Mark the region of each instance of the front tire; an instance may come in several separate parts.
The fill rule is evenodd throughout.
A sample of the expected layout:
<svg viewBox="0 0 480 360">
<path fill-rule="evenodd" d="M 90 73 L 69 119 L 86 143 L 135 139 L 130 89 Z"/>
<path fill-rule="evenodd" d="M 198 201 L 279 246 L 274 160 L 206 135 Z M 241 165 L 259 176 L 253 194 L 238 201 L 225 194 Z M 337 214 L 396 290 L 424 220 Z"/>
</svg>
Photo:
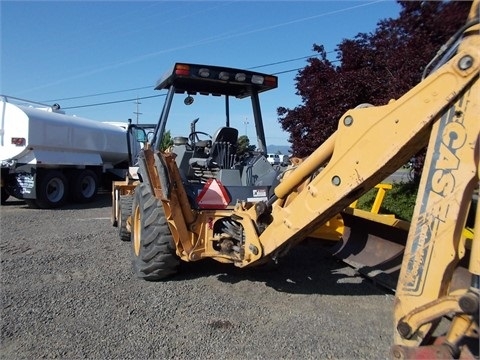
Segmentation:
<svg viewBox="0 0 480 360">
<path fill-rule="evenodd" d="M 137 186 L 135 193 L 135 203 L 132 216 L 132 239 L 131 243 L 132 255 L 132 264 L 135 275 L 146 280 L 155 281 L 161 280 L 173 275 L 178 271 L 179 259 L 175 252 L 175 245 L 165 215 L 163 207 L 159 200 L 154 197 L 148 185 L 142 183 Z"/>
<path fill-rule="evenodd" d="M 118 217 L 119 239 L 123 241 L 131 241 L 131 233 L 127 229 L 127 223 L 128 217 L 132 215 L 133 196 L 131 195 L 120 195 L 118 202 L 119 206 Z"/>
</svg>

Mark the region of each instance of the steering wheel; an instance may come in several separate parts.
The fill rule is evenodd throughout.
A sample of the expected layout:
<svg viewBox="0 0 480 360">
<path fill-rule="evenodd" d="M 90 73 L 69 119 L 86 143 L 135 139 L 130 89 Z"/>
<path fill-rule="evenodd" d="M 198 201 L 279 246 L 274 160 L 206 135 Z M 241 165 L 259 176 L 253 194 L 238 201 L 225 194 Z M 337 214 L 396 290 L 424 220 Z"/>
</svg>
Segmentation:
<svg viewBox="0 0 480 360">
<path fill-rule="evenodd" d="M 189 134 L 188 138 L 191 144 L 193 144 L 201 140 L 199 136 L 199 135 L 203 135 L 207 137 L 210 141 L 212 138 L 212 136 L 205 132 L 198 131 L 194 131 Z"/>
</svg>

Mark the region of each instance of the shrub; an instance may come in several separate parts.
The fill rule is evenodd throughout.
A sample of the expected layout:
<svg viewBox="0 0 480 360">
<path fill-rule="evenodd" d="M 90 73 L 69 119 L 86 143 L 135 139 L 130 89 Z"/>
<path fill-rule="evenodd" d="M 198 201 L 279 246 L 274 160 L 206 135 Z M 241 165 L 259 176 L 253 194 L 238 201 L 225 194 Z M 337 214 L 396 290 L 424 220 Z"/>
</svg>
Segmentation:
<svg viewBox="0 0 480 360">
<path fill-rule="evenodd" d="M 392 189 L 387 191 L 380 210 L 380 213 L 390 214 L 394 214 L 397 218 L 408 221 L 411 221 L 415 205 L 418 188 L 418 183 L 413 182 L 392 183 Z M 377 189 L 371 189 L 358 200 L 357 208 L 365 210 L 370 210 L 374 202 L 377 191 Z"/>
</svg>

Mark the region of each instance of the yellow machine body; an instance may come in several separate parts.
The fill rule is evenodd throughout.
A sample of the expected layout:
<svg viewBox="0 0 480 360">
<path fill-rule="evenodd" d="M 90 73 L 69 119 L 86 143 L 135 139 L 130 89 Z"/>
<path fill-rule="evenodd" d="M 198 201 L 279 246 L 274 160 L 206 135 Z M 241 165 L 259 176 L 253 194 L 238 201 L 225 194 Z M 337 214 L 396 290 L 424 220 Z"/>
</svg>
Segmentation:
<svg viewBox="0 0 480 360">
<path fill-rule="evenodd" d="M 215 146 L 229 141 L 212 138 L 211 143 L 195 140 L 196 131 L 191 132 L 187 166 L 180 162 L 178 152 L 161 152 L 158 147 L 174 92 L 188 93 L 185 104 L 192 101 L 191 95 L 208 93 L 240 98 L 251 95 L 254 108 L 258 102 L 258 93 L 276 87 L 276 78 L 263 74 L 191 64 L 176 64 L 172 73 L 159 82 L 157 89 L 169 89 L 155 140 L 144 149 L 139 166 L 139 182 L 134 189 L 131 183 L 116 188 L 123 193 L 133 192 L 134 197 L 131 221 L 135 271 L 139 276 L 155 280 L 165 278 L 174 273 L 178 260 L 193 261 L 209 258 L 240 267 L 249 267 L 280 258 L 291 247 L 308 237 L 320 237 L 336 244 L 354 233 L 353 228 L 346 229 L 344 220 L 360 218 L 403 231 L 406 241 L 388 257 L 399 259 L 394 316 L 394 344 L 391 355 L 395 358 L 430 357 L 469 355 L 464 339 L 473 338 L 478 343 L 478 323 L 480 256 L 480 235 L 473 230 L 465 231 L 465 225 L 473 194 L 479 183 L 480 131 L 480 40 L 478 20 L 478 2 L 476 0 L 455 54 L 403 96 L 382 106 L 359 107 L 346 112 L 339 121 L 337 131 L 305 160 L 299 161 L 282 173 L 264 191 L 257 180 L 249 189 L 248 196 L 243 197 L 245 166 L 238 184 L 233 179 L 234 164 L 224 168 L 214 158 Z M 411 225 L 379 213 L 381 199 L 388 186 L 379 186 L 380 197 L 370 212 L 358 210 L 354 207 L 357 199 L 400 168 L 423 147 L 428 148 Z M 427 341 L 441 319 L 447 315 L 452 319 L 449 331 L 438 343 L 431 344 Z M 460 264 L 464 262 L 468 281 L 466 285 L 454 286 L 455 273 Z M 258 114 L 254 110 L 255 123 L 260 139 L 259 152 L 265 152 L 264 131 Z M 145 255 L 155 247 L 159 250 L 156 259 Z M 250 84 L 244 86 L 236 82 L 246 77 Z M 208 87 L 200 80 L 201 76 L 211 80 Z M 480 224 L 478 204 L 475 225 Z M 195 152 L 205 143 L 201 156 Z M 201 181 L 190 180 L 201 173 Z M 178 146 L 184 146 L 184 138 L 178 140 Z M 186 171 L 195 168 L 190 178 Z M 194 71 L 200 75 L 189 78 Z"/>
</svg>

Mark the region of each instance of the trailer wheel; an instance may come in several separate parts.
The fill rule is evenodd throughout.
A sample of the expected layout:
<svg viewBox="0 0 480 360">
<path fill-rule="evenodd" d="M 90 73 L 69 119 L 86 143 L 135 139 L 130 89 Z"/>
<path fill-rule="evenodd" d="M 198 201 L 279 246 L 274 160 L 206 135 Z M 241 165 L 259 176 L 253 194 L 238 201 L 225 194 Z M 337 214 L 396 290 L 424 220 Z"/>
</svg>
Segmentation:
<svg viewBox="0 0 480 360">
<path fill-rule="evenodd" d="M 73 200 L 80 203 L 84 203 L 91 202 L 95 197 L 97 193 L 98 189 L 98 178 L 95 172 L 89 169 L 85 169 L 77 172 L 74 171 L 71 184 L 72 188 L 72 194 Z"/>
<path fill-rule="evenodd" d="M 167 222 L 162 204 L 153 195 L 147 185 L 141 183 L 135 190 L 135 202 L 132 219 L 132 240 L 131 242 L 132 264 L 135 275 L 146 280 L 157 281 L 168 277 L 176 273 L 179 265 L 179 259 L 175 253 L 175 245 Z"/>
<path fill-rule="evenodd" d="M 49 171 L 44 171 L 39 174 L 39 181 L 37 181 L 36 202 L 39 208 L 47 209 L 52 208 L 56 208 L 61 206 L 67 201 L 68 185 L 67 179 L 62 172 L 55 170 L 47 170 Z"/>
<path fill-rule="evenodd" d="M 131 237 L 131 233 L 127 229 L 127 223 L 128 217 L 132 215 L 133 196 L 131 195 L 120 195 L 119 200 L 118 224 L 120 240 L 125 241 L 130 241 Z"/>
</svg>

